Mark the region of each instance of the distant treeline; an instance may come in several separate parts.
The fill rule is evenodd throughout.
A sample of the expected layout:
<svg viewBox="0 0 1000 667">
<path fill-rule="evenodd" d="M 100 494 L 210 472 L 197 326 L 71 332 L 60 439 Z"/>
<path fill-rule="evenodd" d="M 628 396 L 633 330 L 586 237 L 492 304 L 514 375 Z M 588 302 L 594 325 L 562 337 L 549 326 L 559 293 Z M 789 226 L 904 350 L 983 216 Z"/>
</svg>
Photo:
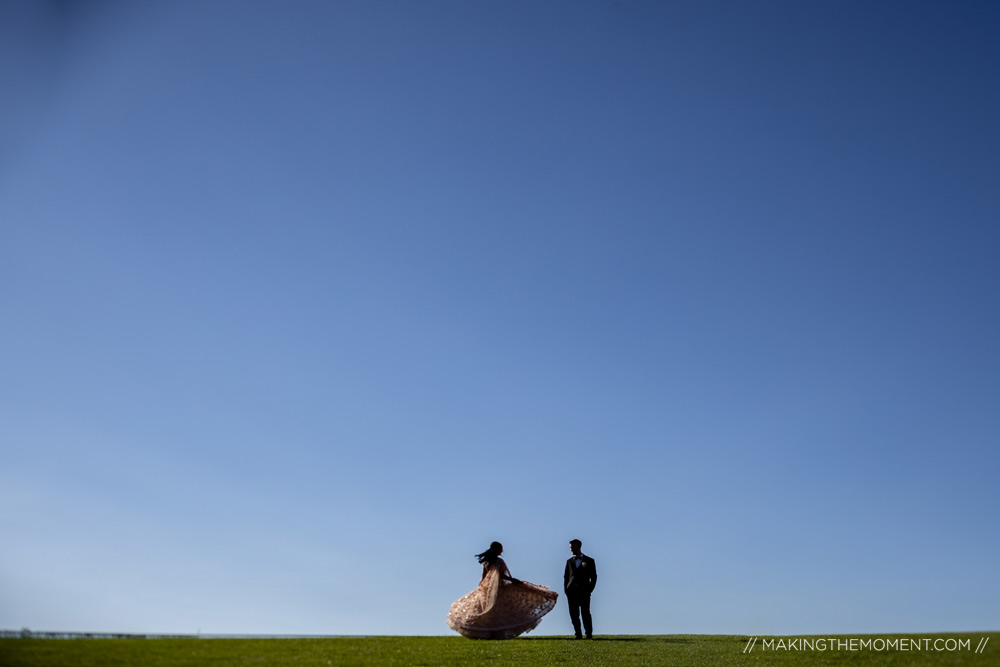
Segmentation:
<svg viewBox="0 0 1000 667">
<path fill-rule="evenodd" d="M 28 638 L 51 639 L 150 639 L 191 637 L 192 635 L 147 634 L 74 632 L 37 632 L 26 628 L 21 630 L 0 630 L 0 638 Z"/>
<path fill-rule="evenodd" d="M 361 638 L 365 635 L 309 635 L 287 634 L 201 634 L 150 634 L 82 632 L 57 632 L 35 631 L 25 628 L 21 630 L 0 630 L 0 639 L 21 638 L 56 639 L 174 639 L 191 638 L 214 639 L 304 639 L 340 638 Z"/>
</svg>

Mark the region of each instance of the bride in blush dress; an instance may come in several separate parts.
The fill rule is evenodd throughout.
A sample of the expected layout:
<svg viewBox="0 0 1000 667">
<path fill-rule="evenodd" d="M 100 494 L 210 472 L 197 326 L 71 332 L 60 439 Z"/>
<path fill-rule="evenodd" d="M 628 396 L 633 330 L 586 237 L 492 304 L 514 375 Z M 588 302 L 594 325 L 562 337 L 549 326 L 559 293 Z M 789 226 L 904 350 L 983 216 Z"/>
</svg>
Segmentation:
<svg viewBox="0 0 1000 667">
<path fill-rule="evenodd" d="M 478 587 L 452 604 L 446 622 L 449 627 L 466 637 L 476 639 L 509 639 L 534 629 L 545 615 L 555 607 L 558 594 L 543 586 L 521 581 L 512 577 L 502 557 L 503 547 L 499 542 L 492 542 L 488 550 L 476 556 L 483 565 L 483 575 Z"/>
</svg>

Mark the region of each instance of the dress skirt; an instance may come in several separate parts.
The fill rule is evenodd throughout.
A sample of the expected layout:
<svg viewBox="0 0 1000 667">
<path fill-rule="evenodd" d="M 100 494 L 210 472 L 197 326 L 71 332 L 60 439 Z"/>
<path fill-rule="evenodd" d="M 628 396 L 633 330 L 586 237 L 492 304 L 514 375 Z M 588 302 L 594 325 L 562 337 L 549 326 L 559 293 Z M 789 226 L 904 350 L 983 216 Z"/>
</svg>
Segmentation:
<svg viewBox="0 0 1000 667">
<path fill-rule="evenodd" d="M 501 581 L 499 569 L 491 569 L 483 579 L 478 587 L 452 604 L 446 622 L 449 627 L 466 637 L 476 639 L 509 639 L 534 629 L 540 622 L 543 616 L 554 608 L 558 595 L 546 587 L 525 582 L 513 583 Z"/>
</svg>

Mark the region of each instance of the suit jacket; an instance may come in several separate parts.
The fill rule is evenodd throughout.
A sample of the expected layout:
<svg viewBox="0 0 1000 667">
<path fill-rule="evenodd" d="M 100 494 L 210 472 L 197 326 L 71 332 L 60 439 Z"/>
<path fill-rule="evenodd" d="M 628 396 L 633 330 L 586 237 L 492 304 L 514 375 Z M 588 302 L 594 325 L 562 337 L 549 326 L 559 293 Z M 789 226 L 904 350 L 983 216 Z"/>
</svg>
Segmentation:
<svg viewBox="0 0 1000 667">
<path fill-rule="evenodd" d="M 564 576 L 564 589 L 567 595 L 584 593 L 589 594 L 594 590 L 597 580 L 597 574 L 595 560 L 585 555 L 581 555 L 582 562 L 579 568 L 575 563 L 577 556 L 572 557 L 567 561 Z"/>
</svg>

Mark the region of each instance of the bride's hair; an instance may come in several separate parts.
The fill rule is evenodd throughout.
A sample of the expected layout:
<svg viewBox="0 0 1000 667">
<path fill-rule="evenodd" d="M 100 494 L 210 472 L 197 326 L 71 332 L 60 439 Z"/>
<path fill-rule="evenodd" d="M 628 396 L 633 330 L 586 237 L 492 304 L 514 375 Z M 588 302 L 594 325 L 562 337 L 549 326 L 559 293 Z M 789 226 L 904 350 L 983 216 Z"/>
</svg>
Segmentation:
<svg viewBox="0 0 1000 667">
<path fill-rule="evenodd" d="M 499 555 L 503 550 L 502 544 L 494 540 L 491 544 L 489 549 L 481 553 L 476 555 L 479 563 L 487 563 L 491 565 L 495 562 Z"/>
</svg>

